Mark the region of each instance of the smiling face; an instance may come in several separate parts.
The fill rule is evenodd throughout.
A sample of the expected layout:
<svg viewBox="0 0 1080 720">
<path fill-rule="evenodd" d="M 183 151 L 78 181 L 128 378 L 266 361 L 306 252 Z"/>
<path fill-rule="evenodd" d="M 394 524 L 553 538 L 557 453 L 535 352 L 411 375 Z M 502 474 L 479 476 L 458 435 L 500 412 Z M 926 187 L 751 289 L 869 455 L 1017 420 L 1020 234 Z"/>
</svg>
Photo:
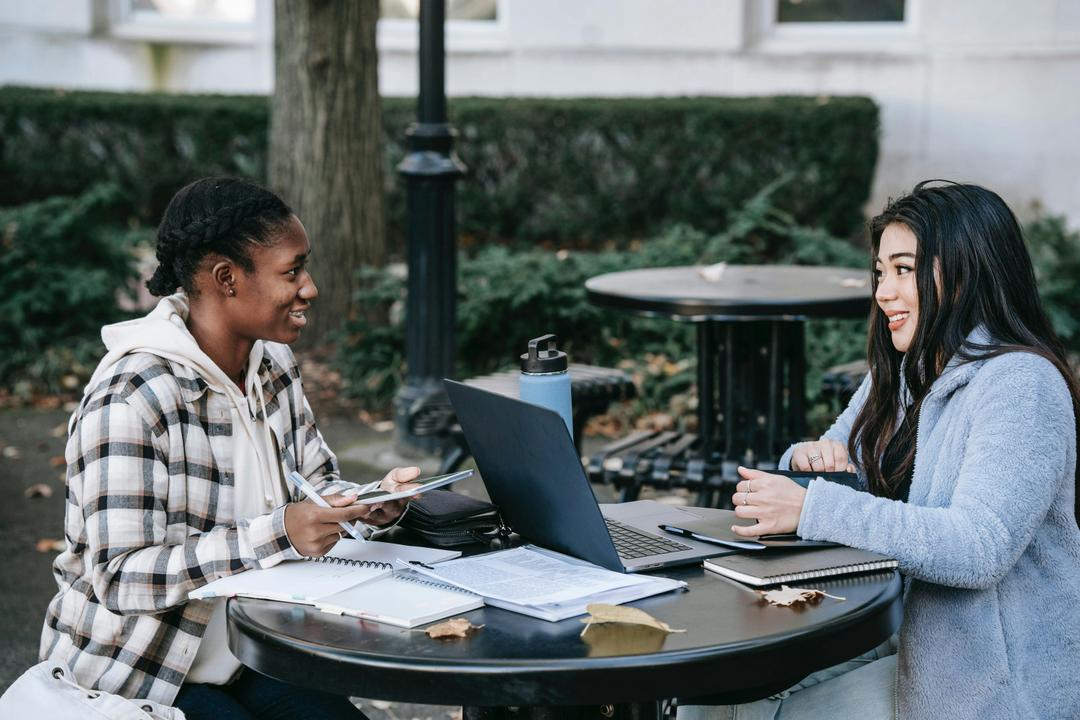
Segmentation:
<svg viewBox="0 0 1080 720">
<path fill-rule="evenodd" d="M 254 269 L 251 273 L 240 267 L 234 277 L 236 294 L 226 306 L 229 310 L 230 324 L 237 335 L 250 340 L 260 339 L 290 344 L 296 340 L 307 321 L 305 313 L 319 292 L 305 266 L 311 251 L 311 245 L 303 225 L 296 216 L 291 216 L 283 228 L 274 234 L 269 245 L 251 245 L 248 250 Z"/>
<path fill-rule="evenodd" d="M 900 352 L 906 352 L 912 343 L 918 321 L 918 298 L 915 269 L 917 239 L 910 229 L 899 223 L 892 223 L 885 228 L 881 235 L 874 271 L 877 282 L 875 300 L 886 318 L 894 347 Z"/>
</svg>

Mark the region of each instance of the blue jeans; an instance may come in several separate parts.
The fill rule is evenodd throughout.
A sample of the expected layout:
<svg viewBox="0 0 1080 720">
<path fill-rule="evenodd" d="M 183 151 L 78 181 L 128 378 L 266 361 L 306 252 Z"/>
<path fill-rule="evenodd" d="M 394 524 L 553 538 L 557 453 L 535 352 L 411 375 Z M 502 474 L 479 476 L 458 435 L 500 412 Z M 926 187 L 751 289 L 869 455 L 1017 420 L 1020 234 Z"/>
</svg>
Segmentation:
<svg viewBox="0 0 1080 720">
<path fill-rule="evenodd" d="M 679 706 L 678 720 L 891 720 L 895 717 L 896 669 L 896 635 L 887 641 L 873 650 L 849 661 L 813 673 L 794 686 L 774 696 L 746 704 L 730 706 Z"/>
<path fill-rule="evenodd" d="M 334 695 L 283 683 L 245 668 L 236 680 L 227 685 L 183 684 L 173 705 L 184 712 L 188 720 L 315 720 L 366 720 L 365 716 L 344 696 Z"/>
</svg>

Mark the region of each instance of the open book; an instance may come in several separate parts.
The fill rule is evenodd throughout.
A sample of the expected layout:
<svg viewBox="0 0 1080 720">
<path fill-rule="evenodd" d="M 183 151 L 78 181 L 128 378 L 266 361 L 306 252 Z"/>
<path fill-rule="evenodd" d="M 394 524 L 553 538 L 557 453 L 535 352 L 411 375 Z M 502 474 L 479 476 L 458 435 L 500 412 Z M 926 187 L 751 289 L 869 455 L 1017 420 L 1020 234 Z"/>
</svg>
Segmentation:
<svg viewBox="0 0 1080 720">
<path fill-rule="evenodd" d="M 488 605 L 550 621 L 556 621 L 584 614 L 589 603 L 620 604 L 685 587 L 687 583 L 657 576 L 617 573 L 578 559 L 535 546 L 530 545 L 521 547 L 459 559 L 429 567 L 416 566 L 418 572 L 439 582 L 448 583 L 482 596 Z"/>
<path fill-rule="evenodd" d="M 407 570 L 395 570 L 394 561 L 435 563 L 459 556 L 460 552 L 379 542 L 360 543 L 347 538 L 339 542 L 326 556 L 282 563 L 271 568 L 244 571 L 212 582 L 190 593 L 189 599 L 241 596 L 312 605 L 326 612 L 349 615 L 403 627 L 411 627 L 479 607 L 483 604 L 482 598 L 449 585 L 432 581 Z"/>
</svg>

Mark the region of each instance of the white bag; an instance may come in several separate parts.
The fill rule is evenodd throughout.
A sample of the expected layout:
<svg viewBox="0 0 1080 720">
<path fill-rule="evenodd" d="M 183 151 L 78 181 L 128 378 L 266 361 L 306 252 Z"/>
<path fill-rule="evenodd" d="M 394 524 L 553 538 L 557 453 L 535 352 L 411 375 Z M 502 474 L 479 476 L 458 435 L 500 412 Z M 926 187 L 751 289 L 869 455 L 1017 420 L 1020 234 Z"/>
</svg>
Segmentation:
<svg viewBox="0 0 1080 720">
<path fill-rule="evenodd" d="M 130 700 L 111 693 L 83 688 L 74 679 L 74 675 L 63 661 L 46 660 L 30 668 L 19 677 L 0 698 L 0 718 L 15 720 L 29 719 L 72 720 L 184 720 L 184 714 L 178 709 L 148 700 Z"/>
</svg>

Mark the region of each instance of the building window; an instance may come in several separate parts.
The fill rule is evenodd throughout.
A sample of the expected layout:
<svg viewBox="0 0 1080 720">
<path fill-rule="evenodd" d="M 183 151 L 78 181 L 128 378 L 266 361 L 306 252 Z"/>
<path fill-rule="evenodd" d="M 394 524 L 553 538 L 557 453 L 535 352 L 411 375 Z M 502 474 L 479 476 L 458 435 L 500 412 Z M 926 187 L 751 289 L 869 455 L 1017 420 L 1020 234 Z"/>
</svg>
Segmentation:
<svg viewBox="0 0 1080 720">
<path fill-rule="evenodd" d="M 920 43 L 920 10 L 924 0 L 773 0 L 752 4 L 758 14 L 755 50 L 764 53 L 890 53 L 909 54 L 918 51 Z"/>
<path fill-rule="evenodd" d="M 846 22 L 869 23 L 904 23 L 905 0 L 776 0 L 776 23 L 842 23 Z"/>
<path fill-rule="evenodd" d="M 506 52 L 508 48 L 507 25 L 509 0 L 446 0 L 445 42 L 448 53 L 463 52 Z M 418 47 L 417 24 L 420 12 L 421 0 L 380 0 L 380 18 L 377 31 L 377 41 L 380 52 L 394 53 L 398 52 L 415 53 Z"/>
<path fill-rule="evenodd" d="M 129 16 L 131 20 L 148 22 L 173 20 L 180 21 L 204 21 L 224 23 L 252 23 L 255 18 L 255 0 L 131 0 Z"/>
<path fill-rule="evenodd" d="M 497 0 L 448 0 L 446 6 L 446 19 L 456 21 L 497 21 Z M 420 0 L 381 0 L 380 7 L 380 17 L 386 19 L 417 20 L 419 16 Z"/>
<path fill-rule="evenodd" d="M 266 0 L 110 0 L 110 32 L 115 37 L 140 41 L 169 43 L 222 44 L 245 44 L 254 42 L 258 35 L 257 29 L 261 5 L 265 7 Z"/>
</svg>

